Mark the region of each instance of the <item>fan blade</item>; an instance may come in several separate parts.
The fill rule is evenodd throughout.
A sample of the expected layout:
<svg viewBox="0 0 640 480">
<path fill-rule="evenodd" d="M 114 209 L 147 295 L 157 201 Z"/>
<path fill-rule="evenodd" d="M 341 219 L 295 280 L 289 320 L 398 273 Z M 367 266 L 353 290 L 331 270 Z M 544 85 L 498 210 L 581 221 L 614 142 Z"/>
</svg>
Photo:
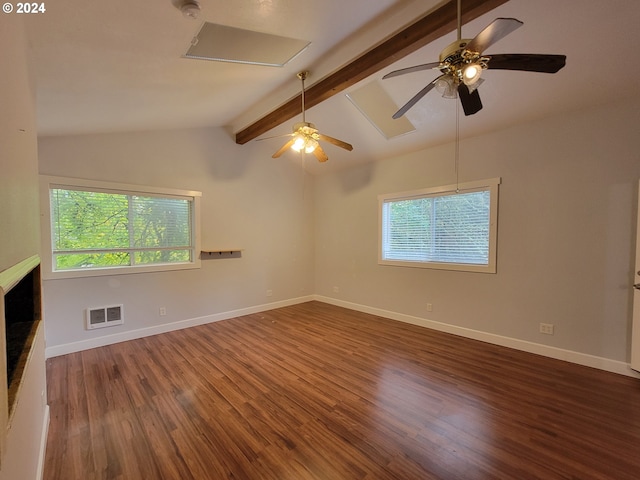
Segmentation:
<svg viewBox="0 0 640 480">
<path fill-rule="evenodd" d="M 518 28 L 524 23 L 514 18 L 497 18 L 466 45 L 465 50 L 475 52 L 480 54 L 486 50 L 487 48 Z"/>
<path fill-rule="evenodd" d="M 284 134 L 266 137 L 256 139 L 256 141 L 260 141 L 267 140 L 275 138 L 279 138 L 284 137 L 296 135 L 294 133 L 290 133 L 288 134 Z"/>
<path fill-rule="evenodd" d="M 313 151 L 313 153 L 320 162 L 325 162 L 329 159 L 323 149 L 319 146 L 317 146 Z"/>
<path fill-rule="evenodd" d="M 528 54 L 499 54 L 497 55 L 491 55 L 487 67 L 491 69 L 516 70 L 537 72 L 546 73 L 556 73 L 566 65 L 566 55 Z"/>
<path fill-rule="evenodd" d="M 431 82 L 420 91 L 412 98 L 392 116 L 393 119 L 397 119 L 401 117 L 431 90 L 435 87 L 435 83 L 441 78 L 446 75 L 442 75 Z"/>
<path fill-rule="evenodd" d="M 353 146 L 350 144 L 334 138 L 323 134 L 317 133 L 319 139 L 325 141 L 349 151 L 353 151 Z"/>
<path fill-rule="evenodd" d="M 272 155 L 272 158 L 277 158 L 280 156 L 295 143 L 295 138 L 293 138 L 290 140 L 281 147 L 277 152 Z"/>
<path fill-rule="evenodd" d="M 460 83 L 458 87 L 458 92 L 461 103 L 463 107 L 464 112 L 466 116 L 472 115 L 476 113 L 482 109 L 482 103 L 477 89 L 470 93 L 468 87 L 464 83 Z"/>
<path fill-rule="evenodd" d="M 385 79 L 406 74 L 424 70 L 434 69 L 439 67 L 440 63 L 438 62 L 429 63 L 406 68 L 393 71 L 383 76 L 382 79 Z"/>
</svg>

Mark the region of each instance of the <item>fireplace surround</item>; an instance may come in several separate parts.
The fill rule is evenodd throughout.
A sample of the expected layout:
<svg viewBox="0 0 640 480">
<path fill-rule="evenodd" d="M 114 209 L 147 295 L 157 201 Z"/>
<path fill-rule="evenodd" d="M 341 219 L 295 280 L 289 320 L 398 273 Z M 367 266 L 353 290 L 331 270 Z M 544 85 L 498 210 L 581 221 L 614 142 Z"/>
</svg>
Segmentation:
<svg viewBox="0 0 640 480">
<path fill-rule="evenodd" d="M 4 434 L 11 420 L 17 401 L 22 382 L 23 374 L 30 357 L 35 337 L 42 317 L 41 312 L 41 292 L 40 259 L 38 255 L 34 255 L 5 270 L 0 273 L 0 360 L 0 433 L 0 450 L 4 452 Z"/>
<path fill-rule="evenodd" d="M 41 315 L 40 308 L 40 269 L 38 265 L 17 282 L 14 287 L 4 295 L 4 315 L 6 346 L 6 362 L 9 411 L 13 408 L 15 397 L 33 341 Z"/>
</svg>

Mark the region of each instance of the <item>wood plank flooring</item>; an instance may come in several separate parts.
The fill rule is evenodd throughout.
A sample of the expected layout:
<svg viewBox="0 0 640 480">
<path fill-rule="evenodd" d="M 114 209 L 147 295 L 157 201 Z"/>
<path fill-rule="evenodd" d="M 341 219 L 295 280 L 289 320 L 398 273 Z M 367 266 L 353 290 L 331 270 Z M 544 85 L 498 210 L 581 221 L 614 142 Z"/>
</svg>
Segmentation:
<svg viewBox="0 0 640 480">
<path fill-rule="evenodd" d="M 312 302 L 49 359 L 47 369 L 51 418 L 45 464 L 45 480 L 266 479 L 283 480 L 544 479 L 640 479 L 640 380 L 634 379 L 437 332 L 317 302 Z"/>
</svg>

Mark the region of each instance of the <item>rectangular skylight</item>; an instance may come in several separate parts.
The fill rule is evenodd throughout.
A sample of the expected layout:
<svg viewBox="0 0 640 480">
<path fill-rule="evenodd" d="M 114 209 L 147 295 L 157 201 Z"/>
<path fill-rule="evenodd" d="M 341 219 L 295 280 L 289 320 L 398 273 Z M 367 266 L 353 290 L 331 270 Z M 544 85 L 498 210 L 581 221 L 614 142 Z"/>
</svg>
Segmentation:
<svg viewBox="0 0 640 480">
<path fill-rule="evenodd" d="M 188 58 L 270 66 L 283 66 L 304 50 L 311 42 L 268 34 L 206 22 L 193 40 L 192 44 L 184 56 Z"/>
<path fill-rule="evenodd" d="M 392 116 L 399 108 L 383 88 L 378 81 L 374 80 L 360 88 L 347 94 L 348 98 L 385 138 L 390 139 L 416 130 L 413 124 L 404 116 L 394 120 Z"/>
</svg>

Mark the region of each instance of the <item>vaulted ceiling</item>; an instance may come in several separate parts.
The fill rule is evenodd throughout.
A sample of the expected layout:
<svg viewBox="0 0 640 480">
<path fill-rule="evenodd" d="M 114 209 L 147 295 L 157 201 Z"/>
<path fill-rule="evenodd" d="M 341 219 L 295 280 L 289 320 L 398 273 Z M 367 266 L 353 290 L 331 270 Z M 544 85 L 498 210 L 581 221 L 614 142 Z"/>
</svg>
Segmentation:
<svg viewBox="0 0 640 480">
<path fill-rule="evenodd" d="M 405 115 L 416 130 L 396 138 L 386 139 L 346 96 L 375 81 L 398 108 L 438 75 L 425 71 L 385 80 L 381 77 L 392 70 L 437 60 L 440 51 L 456 38 L 455 25 L 448 16 L 438 33 L 421 32 L 423 40 L 413 41 L 410 54 L 395 43 L 398 53 L 391 57 L 380 46 L 391 40 L 402 42 L 408 27 L 454 5 L 455 1 L 419 0 L 322 0 L 200 0 L 202 11 L 197 21 L 183 17 L 170 0 L 88 2 L 84 0 L 58 0 L 46 3 L 47 13 L 26 16 L 37 94 L 38 134 L 59 135 L 174 128 L 223 127 L 229 132 L 230 141 L 251 142 L 256 133 L 262 137 L 290 133 L 292 124 L 299 120 L 297 72 L 309 69 L 307 118 L 324 133 L 353 143 L 353 153 L 328 145 L 329 162 L 308 167 L 318 173 L 380 159 L 451 140 L 455 132 L 455 111 L 459 102 L 442 98 L 434 90 Z M 640 62 L 634 61 L 632 32 L 640 22 L 640 2 L 629 0 L 602 2 L 582 0 L 462 0 L 463 8 L 474 19 L 462 26 L 463 37 L 471 38 L 497 17 L 516 17 L 525 24 L 490 48 L 487 53 L 554 53 L 567 55 L 567 66 L 556 74 L 487 70 L 480 91 L 485 109 L 461 120 L 461 135 L 472 136 L 519 123 L 607 102 L 620 101 L 639 88 Z M 282 67 L 188 59 L 183 57 L 204 21 L 216 24 L 308 41 L 310 46 Z M 282 142 L 275 139 L 259 142 L 267 162 Z M 260 120 L 271 113 L 271 123 L 251 131 Z"/>
</svg>

